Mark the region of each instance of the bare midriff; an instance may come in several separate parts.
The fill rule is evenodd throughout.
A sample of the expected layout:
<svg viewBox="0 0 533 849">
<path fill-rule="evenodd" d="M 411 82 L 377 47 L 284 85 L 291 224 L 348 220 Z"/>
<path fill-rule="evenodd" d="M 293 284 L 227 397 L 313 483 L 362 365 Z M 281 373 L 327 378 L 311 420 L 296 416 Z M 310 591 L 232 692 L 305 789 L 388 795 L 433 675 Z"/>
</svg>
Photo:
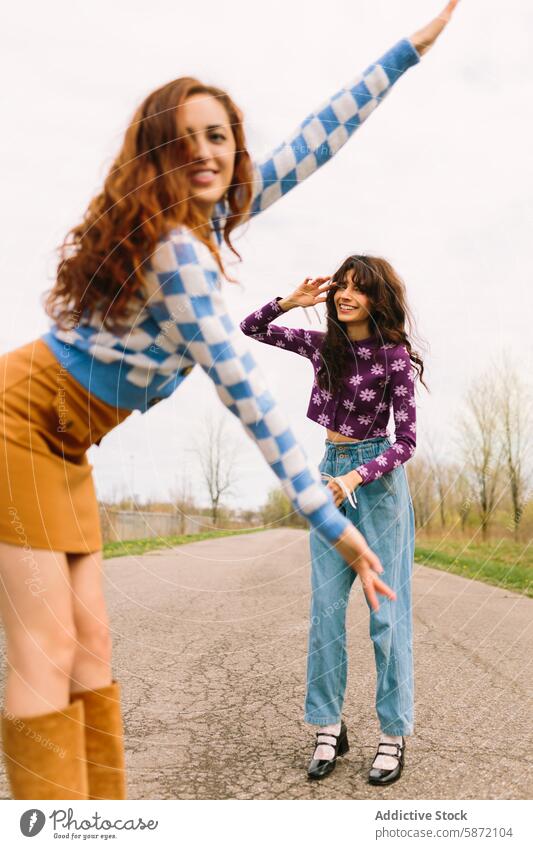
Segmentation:
<svg viewBox="0 0 533 849">
<path fill-rule="evenodd" d="M 337 442 L 358 442 L 362 440 L 347 437 L 342 434 L 327 429 L 327 438 L 332 441 Z"/>
</svg>

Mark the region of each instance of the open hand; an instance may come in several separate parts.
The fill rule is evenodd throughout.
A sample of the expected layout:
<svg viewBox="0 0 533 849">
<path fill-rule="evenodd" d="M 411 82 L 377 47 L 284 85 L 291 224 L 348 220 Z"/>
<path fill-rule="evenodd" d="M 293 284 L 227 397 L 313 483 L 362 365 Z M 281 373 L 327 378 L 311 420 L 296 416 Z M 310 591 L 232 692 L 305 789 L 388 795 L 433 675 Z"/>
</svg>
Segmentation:
<svg viewBox="0 0 533 849">
<path fill-rule="evenodd" d="M 382 581 L 379 576 L 384 570 L 377 556 L 372 552 L 363 536 L 352 524 L 343 533 L 340 538 L 335 544 L 335 548 L 351 568 L 357 572 L 367 601 L 371 609 L 375 611 L 379 610 L 378 593 L 392 600 L 396 600 L 396 593 Z"/>
<path fill-rule="evenodd" d="M 281 300 L 280 303 L 282 309 L 289 309 L 296 306 L 305 307 L 310 307 L 326 301 L 328 291 L 337 284 L 327 282 L 332 279 L 329 277 L 318 277 L 313 279 L 308 277 L 298 286 L 290 296 Z"/>
<path fill-rule="evenodd" d="M 427 52 L 450 21 L 455 8 L 460 0 L 451 0 L 447 4 L 443 11 L 428 24 L 411 36 L 411 40 L 420 55 L 422 55 Z"/>
</svg>

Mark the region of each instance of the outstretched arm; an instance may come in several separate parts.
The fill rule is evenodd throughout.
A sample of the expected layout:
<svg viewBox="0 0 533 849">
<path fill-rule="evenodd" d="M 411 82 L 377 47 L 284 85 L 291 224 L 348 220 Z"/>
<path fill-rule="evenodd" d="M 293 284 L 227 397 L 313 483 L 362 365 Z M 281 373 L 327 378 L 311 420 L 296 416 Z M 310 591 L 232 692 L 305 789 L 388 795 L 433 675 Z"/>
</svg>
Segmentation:
<svg viewBox="0 0 533 849">
<path fill-rule="evenodd" d="M 408 39 L 402 39 L 360 75 L 350 81 L 308 116 L 281 144 L 254 163 L 254 187 L 251 214 L 255 215 L 263 211 L 332 158 L 378 106 L 407 69 L 420 61 L 420 57 L 430 48 L 449 21 L 458 0 L 451 0 L 440 15 Z"/>
<path fill-rule="evenodd" d="M 417 51 L 409 40 L 405 39 L 399 42 L 380 59 L 343 87 L 314 111 L 276 148 L 254 163 L 254 187 L 251 213 L 255 215 L 263 211 L 330 160 L 359 128 L 383 100 L 394 84 L 407 69 L 420 61 Z"/>
</svg>

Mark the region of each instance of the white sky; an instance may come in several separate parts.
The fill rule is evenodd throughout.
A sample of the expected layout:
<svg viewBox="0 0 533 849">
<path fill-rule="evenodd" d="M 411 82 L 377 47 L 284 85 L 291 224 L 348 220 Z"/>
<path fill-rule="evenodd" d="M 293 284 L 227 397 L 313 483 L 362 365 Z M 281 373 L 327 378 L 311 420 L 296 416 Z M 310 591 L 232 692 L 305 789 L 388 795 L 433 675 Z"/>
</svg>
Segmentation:
<svg viewBox="0 0 533 849">
<path fill-rule="evenodd" d="M 530 57 L 533 10 L 527 0 L 462 0 L 450 27 L 430 53 L 401 79 L 386 101 L 329 164 L 260 217 L 236 243 L 245 261 L 235 269 L 243 287 L 226 284 L 227 302 L 236 322 L 272 297 L 289 293 L 305 276 L 331 273 L 348 253 L 371 252 L 385 255 L 405 278 L 420 332 L 430 345 L 425 357 L 431 392 L 419 395 L 419 446 L 429 434 L 439 438 L 444 454 L 452 450 L 454 426 L 467 383 L 507 349 L 527 378 L 533 361 L 530 232 L 532 197 L 532 126 L 533 78 Z M 56 262 L 54 250 L 100 186 L 135 107 L 150 90 L 177 76 L 192 75 L 227 89 L 245 112 L 249 148 L 258 154 L 276 145 L 308 113 L 402 37 L 409 36 L 441 8 L 439 0 L 341 0 L 250 3 L 243 0 L 195 4 L 131 0 L 21 5 L 5 14 L 1 67 L 4 94 L 2 152 L 3 309 L 0 314 L 0 353 L 29 341 L 48 329 L 39 298 L 52 281 Z M 239 443 L 240 473 L 232 505 L 258 506 L 276 479 L 237 421 L 223 409 L 208 378 L 197 368 L 173 397 L 144 415 L 136 413 L 90 453 L 101 497 L 116 493 L 163 497 L 184 474 L 201 497 L 192 447 L 204 416 L 226 416 L 231 439 Z M 250 346 L 310 457 L 318 464 L 326 431 L 305 417 L 311 381 L 311 367 L 303 358 L 250 341 Z M 292 311 L 285 323 L 304 326 L 303 311 Z"/>
</svg>

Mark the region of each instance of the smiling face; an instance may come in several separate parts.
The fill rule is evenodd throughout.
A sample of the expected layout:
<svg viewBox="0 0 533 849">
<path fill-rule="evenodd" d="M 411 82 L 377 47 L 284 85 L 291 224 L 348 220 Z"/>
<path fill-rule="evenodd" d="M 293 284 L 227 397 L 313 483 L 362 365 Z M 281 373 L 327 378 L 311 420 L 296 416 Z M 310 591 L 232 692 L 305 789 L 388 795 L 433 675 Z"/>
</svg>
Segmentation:
<svg viewBox="0 0 533 849">
<path fill-rule="evenodd" d="M 221 199 L 231 184 L 234 168 L 236 145 L 226 109 L 214 96 L 205 93 L 194 95 L 186 99 L 180 111 L 181 124 L 191 143 L 193 161 L 187 165 L 186 173 L 191 197 L 203 208 L 207 216 L 211 215 L 215 203 Z"/>
<path fill-rule="evenodd" d="M 337 283 L 334 293 L 334 301 L 337 313 L 337 320 L 353 327 L 369 327 L 371 300 L 369 296 L 365 294 L 358 288 L 354 269 L 349 269 L 346 273 L 343 281 Z"/>
</svg>

